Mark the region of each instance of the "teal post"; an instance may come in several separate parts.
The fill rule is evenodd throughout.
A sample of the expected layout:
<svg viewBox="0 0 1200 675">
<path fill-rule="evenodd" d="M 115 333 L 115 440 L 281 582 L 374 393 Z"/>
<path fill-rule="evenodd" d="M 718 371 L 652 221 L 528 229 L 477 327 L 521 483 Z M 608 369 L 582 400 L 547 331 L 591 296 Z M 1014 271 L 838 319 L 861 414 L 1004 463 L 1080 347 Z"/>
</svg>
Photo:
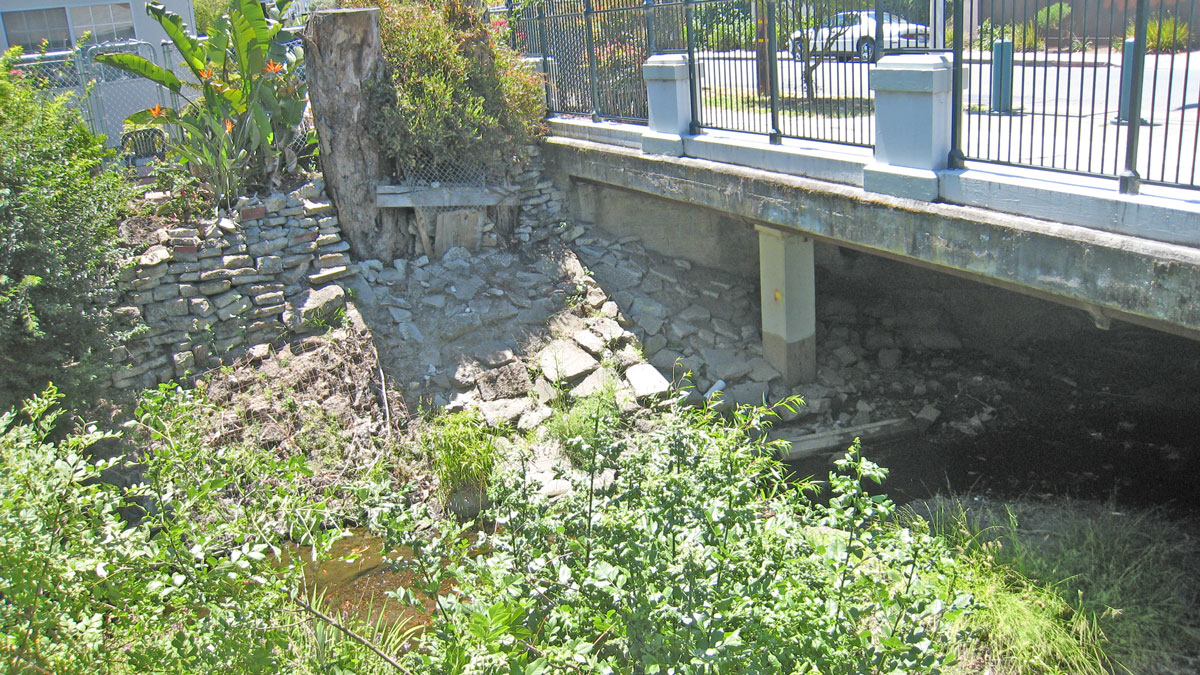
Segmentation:
<svg viewBox="0 0 1200 675">
<path fill-rule="evenodd" d="M 991 74 L 992 78 L 990 112 L 1007 114 L 1012 112 L 1013 69 L 1014 49 L 1013 42 L 1008 39 L 998 39 L 993 42 L 992 49 L 992 69 Z"/>
</svg>

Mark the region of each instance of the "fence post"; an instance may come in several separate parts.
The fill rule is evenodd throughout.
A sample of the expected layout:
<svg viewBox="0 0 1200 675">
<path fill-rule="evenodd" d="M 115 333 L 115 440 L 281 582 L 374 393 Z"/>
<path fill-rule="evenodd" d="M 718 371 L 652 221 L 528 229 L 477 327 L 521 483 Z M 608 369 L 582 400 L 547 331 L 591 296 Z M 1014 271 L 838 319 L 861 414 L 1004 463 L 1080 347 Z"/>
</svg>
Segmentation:
<svg viewBox="0 0 1200 675">
<path fill-rule="evenodd" d="M 689 133 L 693 135 L 699 133 L 700 126 L 699 103 L 699 70 L 696 58 L 696 48 L 694 34 L 694 19 L 693 0 L 683 0 L 685 17 L 685 33 L 688 61 L 690 108 L 690 118 Z"/>
<path fill-rule="evenodd" d="M 963 71 L 965 58 L 964 39 L 964 0 L 959 0 L 955 3 L 953 15 L 953 33 L 952 40 L 953 52 L 951 128 L 950 135 L 951 148 L 948 157 L 948 168 L 963 168 L 965 161 L 965 155 L 962 149 L 963 105 Z"/>
<path fill-rule="evenodd" d="M 874 11 L 875 23 L 874 48 L 871 61 L 873 63 L 878 63 L 882 55 L 884 46 L 884 36 L 883 21 L 879 20 L 882 15 L 882 9 L 880 5 L 880 0 L 874 0 Z"/>
<path fill-rule="evenodd" d="M 869 71 L 869 80 L 876 99 L 876 142 L 873 162 L 863 169 L 863 187 L 867 191 L 932 202 L 940 196 L 938 171 L 946 169 L 951 147 L 951 96 L 953 64 L 946 53 L 898 54 L 888 56 Z"/>
<path fill-rule="evenodd" d="M 549 51 L 549 44 L 547 40 L 545 25 L 545 11 L 543 3 L 539 2 L 537 8 L 538 37 L 542 60 L 542 70 L 543 74 L 548 118 L 554 112 L 555 104 L 552 86 L 553 73 Z"/>
<path fill-rule="evenodd" d="M 1136 169 L 1141 118 L 1141 108 L 1144 71 L 1144 60 L 1147 31 L 1147 0 L 1138 0 L 1135 15 L 1135 41 L 1133 59 L 1133 74 L 1130 82 L 1126 152 L 1124 170 L 1119 177 L 1119 189 L 1122 194 L 1139 194 L 1141 179 Z"/>
<path fill-rule="evenodd" d="M 691 80 L 686 56 L 679 54 L 661 54 L 652 56 L 643 65 L 643 76 L 647 87 L 648 109 L 648 126 L 642 137 L 642 151 L 648 153 L 681 156 L 685 153 L 683 136 L 689 134 L 692 126 L 690 98 Z"/>
<path fill-rule="evenodd" d="M 585 41 L 587 51 L 592 109 L 592 118 L 593 122 L 601 121 L 599 101 L 599 90 L 594 30 L 594 10 L 591 0 L 584 0 L 584 14 L 586 30 Z"/>
<path fill-rule="evenodd" d="M 654 0 L 645 0 L 644 16 L 647 38 L 647 55 L 654 55 L 657 51 L 656 47 L 654 13 Z"/>
<path fill-rule="evenodd" d="M 781 143 L 782 135 L 779 124 L 780 104 L 780 88 L 778 64 L 778 48 L 776 14 L 776 0 L 767 0 L 766 12 L 767 18 L 768 75 L 770 103 L 770 125 L 769 142 L 773 144 Z"/>
<path fill-rule="evenodd" d="M 519 52 L 517 39 L 516 20 L 514 14 L 514 0 L 506 0 L 505 5 L 507 14 L 506 15 L 508 26 L 510 46 L 515 52 Z"/>
</svg>

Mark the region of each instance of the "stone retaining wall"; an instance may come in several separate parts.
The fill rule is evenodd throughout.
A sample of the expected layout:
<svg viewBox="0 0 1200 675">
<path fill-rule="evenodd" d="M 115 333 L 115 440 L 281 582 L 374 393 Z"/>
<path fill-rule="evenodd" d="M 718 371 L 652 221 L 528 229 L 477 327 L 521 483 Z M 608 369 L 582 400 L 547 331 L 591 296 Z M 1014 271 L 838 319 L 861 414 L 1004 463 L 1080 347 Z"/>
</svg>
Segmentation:
<svg viewBox="0 0 1200 675">
<path fill-rule="evenodd" d="M 243 198 L 231 216 L 158 231 L 159 242 L 145 249 L 122 274 L 120 286 L 124 301 L 117 311 L 136 330 L 116 356 L 127 365 L 114 375 L 114 383 L 121 388 L 150 386 L 229 363 L 251 346 L 277 339 L 289 326 L 298 327 L 297 299 L 307 300 L 304 291 L 356 273 L 347 254 L 349 247 L 341 238 L 337 217 L 323 190 L 323 181 L 319 178 L 286 195 Z"/>
<path fill-rule="evenodd" d="M 348 242 L 343 242 L 337 216 L 324 191 L 324 181 L 319 177 L 288 194 L 241 198 L 234 212 L 218 220 L 159 230 L 157 243 L 140 252 L 122 274 L 119 287 L 123 297 L 117 312 L 135 332 L 117 351 L 116 360 L 124 365 L 113 377 L 117 388 L 145 388 L 228 364 L 252 346 L 275 341 L 289 331 L 318 328 L 346 303 L 340 286 L 359 273 L 372 280 L 385 270 L 383 261 L 351 261 Z M 544 168 L 538 148 L 534 148 L 531 162 L 517 178 L 522 206 L 519 221 L 512 234 L 514 246 L 546 238 L 550 233 L 546 225 L 565 217 L 564 194 L 543 177 Z M 481 241 L 484 247 L 501 247 L 510 244 L 493 231 Z M 338 289 L 316 291 L 336 283 Z"/>
</svg>

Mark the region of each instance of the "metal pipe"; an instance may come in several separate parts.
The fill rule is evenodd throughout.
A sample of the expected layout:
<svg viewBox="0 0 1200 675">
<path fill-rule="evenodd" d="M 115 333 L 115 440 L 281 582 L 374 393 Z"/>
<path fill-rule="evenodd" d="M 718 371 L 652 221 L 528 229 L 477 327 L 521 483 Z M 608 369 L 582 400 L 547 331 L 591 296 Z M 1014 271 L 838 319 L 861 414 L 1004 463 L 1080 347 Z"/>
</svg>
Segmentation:
<svg viewBox="0 0 1200 675">
<path fill-rule="evenodd" d="M 689 132 L 693 135 L 699 133 L 700 128 L 699 107 L 699 96 L 700 86 L 695 47 L 693 0 L 683 0 L 685 19 L 686 46 L 688 58 L 691 117 Z"/>
<path fill-rule="evenodd" d="M 644 16 L 647 39 L 647 53 L 652 56 L 657 52 L 655 35 L 654 8 L 655 7 L 654 0 L 645 0 Z"/>
<path fill-rule="evenodd" d="M 953 47 L 952 94 L 951 149 L 948 159 L 948 167 L 953 168 L 962 168 L 964 164 L 964 154 L 962 149 L 963 105 L 963 72 L 965 56 L 963 35 L 964 27 L 964 4 L 961 0 L 955 3 L 953 18 Z"/>
</svg>

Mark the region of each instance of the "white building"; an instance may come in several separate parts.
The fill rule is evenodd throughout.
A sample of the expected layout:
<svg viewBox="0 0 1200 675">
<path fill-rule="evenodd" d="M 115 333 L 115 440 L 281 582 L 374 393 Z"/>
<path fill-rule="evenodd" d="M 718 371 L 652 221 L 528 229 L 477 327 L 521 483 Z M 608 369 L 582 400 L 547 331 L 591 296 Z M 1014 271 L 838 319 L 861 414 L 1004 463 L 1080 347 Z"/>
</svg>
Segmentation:
<svg viewBox="0 0 1200 675">
<path fill-rule="evenodd" d="M 26 54 L 39 52 L 44 41 L 49 52 L 70 50 L 85 33 L 91 32 L 91 42 L 114 42 L 135 39 L 147 42 L 157 47 L 167 37 L 155 20 L 145 12 L 146 0 L 128 0 L 120 3 L 103 0 L 0 0 L 0 51 L 19 45 L 23 47 Z M 162 0 L 167 9 L 182 16 L 185 23 L 190 27 L 195 23 L 191 0 Z"/>
</svg>

